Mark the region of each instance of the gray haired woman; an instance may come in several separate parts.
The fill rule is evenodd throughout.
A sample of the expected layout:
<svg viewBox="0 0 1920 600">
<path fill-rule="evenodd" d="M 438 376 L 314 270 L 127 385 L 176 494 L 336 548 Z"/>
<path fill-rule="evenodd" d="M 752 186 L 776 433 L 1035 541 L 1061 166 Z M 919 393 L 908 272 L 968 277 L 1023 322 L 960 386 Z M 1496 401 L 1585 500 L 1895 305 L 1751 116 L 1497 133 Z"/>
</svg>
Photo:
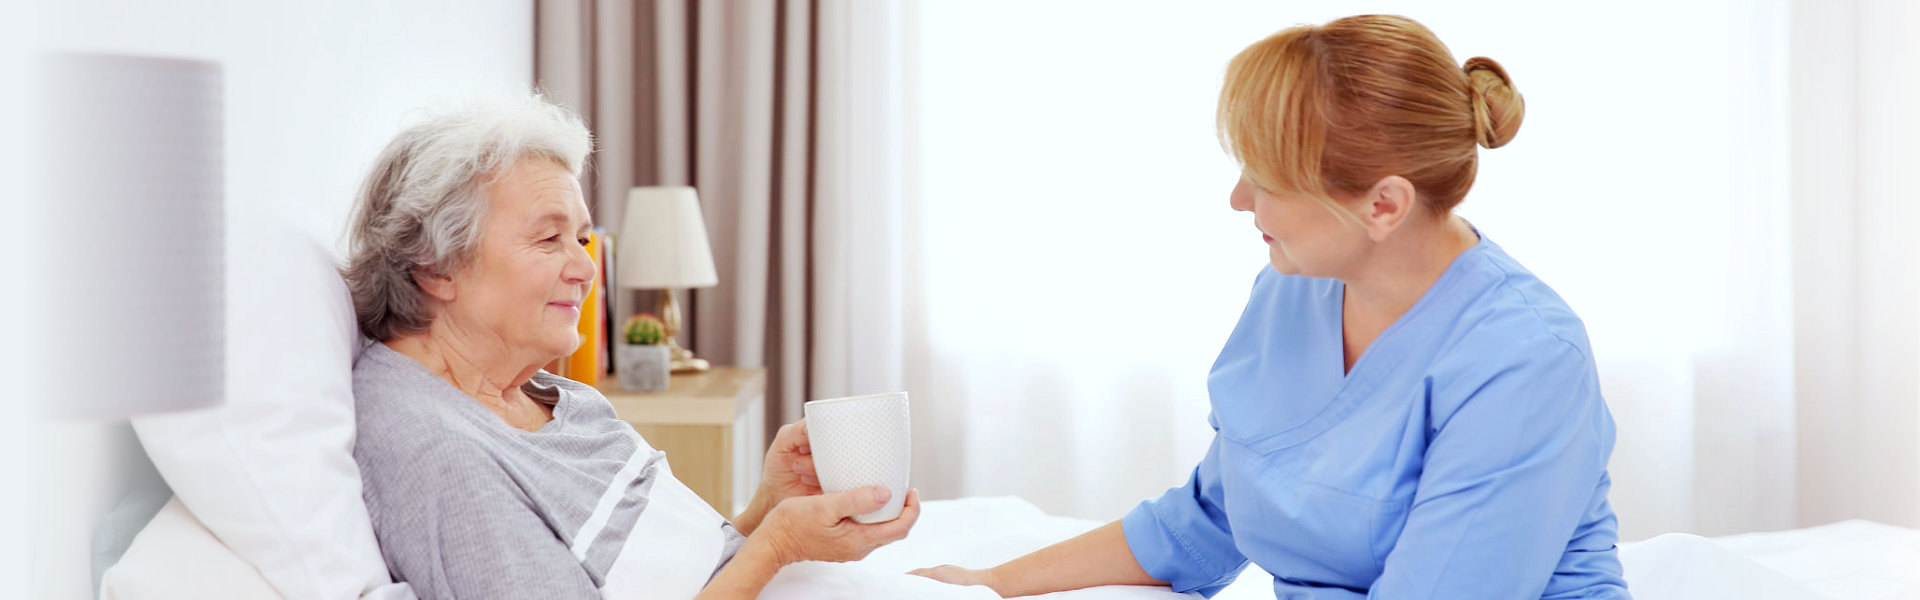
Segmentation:
<svg viewBox="0 0 1920 600">
<path fill-rule="evenodd" d="M 536 96 L 516 102 L 467 107 L 438 114 L 402 132 L 381 154 L 359 195 L 345 276 L 368 347 L 353 368 L 359 432 L 354 449 L 376 535 L 391 573 L 422 598 L 751 598 L 783 564 L 805 560 L 851 561 L 906 535 L 918 516 L 917 493 L 910 492 L 899 520 L 866 526 L 846 518 L 878 509 L 889 498 L 885 487 L 823 495 L 815 478 L 804 421 L 781 428 L 766 458 L 763 480 L 748 510 L 726 521 L 676 479 L 664 454 L 650 447 L 593 388 L 542 371 L 540 367 L 577 349 L 580 301 L 591 288 L 596 269 L 583 246 L 592 223 L 577 180 L 591 145 L 590 134 L 575 115 Z"/>
</svg>

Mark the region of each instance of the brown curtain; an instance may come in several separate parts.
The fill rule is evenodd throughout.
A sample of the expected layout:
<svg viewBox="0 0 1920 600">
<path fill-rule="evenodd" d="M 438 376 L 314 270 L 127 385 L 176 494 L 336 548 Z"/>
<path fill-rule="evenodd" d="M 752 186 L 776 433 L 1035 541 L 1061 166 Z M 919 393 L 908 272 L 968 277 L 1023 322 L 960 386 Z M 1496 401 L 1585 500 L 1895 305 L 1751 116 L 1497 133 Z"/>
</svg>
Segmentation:
<svg viewBox="0 0 1920 600">
<path fill-rule="evenodd" d="M 584 116 L 596 135 L 597 150 L 583 183 L 596 221 L 612 231 L 621 223 L 628 190 L 637 185 L 692 185 L 699 193 L 720 282 L 716 287 L 681 292 L 686 321 L 681 342 L 717 365 L 766 366 L 769 431 L 800 417 L 799 405 L 810 394 L 834 394 L 811 385 L 813 239 L 819 164 L 816 131 L 819 3 L 808 0 L 715 1 L 711 0 L 542 0 L 536 4 L 536 84 Z M 650 308 L 652 294 L 617 290 L 612 303 L 616 316 Z"/>
</svg>

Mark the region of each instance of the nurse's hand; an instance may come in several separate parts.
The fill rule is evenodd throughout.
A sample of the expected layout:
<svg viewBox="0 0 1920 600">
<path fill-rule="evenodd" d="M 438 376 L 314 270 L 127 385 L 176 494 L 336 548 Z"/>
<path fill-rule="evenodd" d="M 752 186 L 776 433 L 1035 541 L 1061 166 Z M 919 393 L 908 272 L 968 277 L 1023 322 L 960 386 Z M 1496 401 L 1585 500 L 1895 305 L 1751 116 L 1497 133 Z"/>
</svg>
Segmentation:
<svg viewBox="0 0 1920 600">
<path fill-rule="evenodd" d="M 1141 568 L 1126 541 L 1122 523 L 1116 520 L 1071 539 L 1047 547 L 989 569 L 974 570 L 949 565 L 912 571 L 911 574 L 959 585 L 985 585 L 1004 598 L 1036 595 L 1106 585 L 1137 585 L 1164 586 L 1168 584 L 1155 579 Z"/>
<path fill-rule="evenodd" d="M 979 585 L 985 586 L 998 592 L 991 569 L 968 569 L 948 564 L 940 566 L 913 570 L 909 574 L 928 578 L 956 585 L 967 586 Z"/>
<path fill-rule="evenodd" d="M 879 547 L 906 537 L 921 513 L 916 490 L 910 490 L 898 518 L 883 523 L 864 524 L 853 521 L 851 517 L 880 510 L 890 498 L 890 491 L 884 487 L 868 487 L 841 493 L 789 498 L 774 508 L 748 542 L 765 544 L 779 565 L 811 560 L 840 562 L 860 559 Z"/>
</svg>

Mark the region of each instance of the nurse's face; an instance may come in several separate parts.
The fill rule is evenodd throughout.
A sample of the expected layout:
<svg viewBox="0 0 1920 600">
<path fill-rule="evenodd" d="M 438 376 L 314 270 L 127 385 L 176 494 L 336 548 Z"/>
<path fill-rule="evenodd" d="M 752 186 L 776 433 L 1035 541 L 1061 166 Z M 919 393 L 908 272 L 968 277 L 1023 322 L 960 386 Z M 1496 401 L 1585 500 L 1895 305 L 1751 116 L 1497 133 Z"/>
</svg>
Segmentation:
<svg viewBox="0 0 1920 600">
<path fill-rule="evenodd" d="M 1277 273 L 1339 279 L 1358 263 L 1366 248 L 1367 237 L 1363 229 L 1342 218 L 1319 201 L 1304 195 L 1268 192 L 1242 176 L 1229 197 L 1233 210 L 1253 212 L 1255 224 L 1268 247 L 1269 260 Z"/>
</svg>

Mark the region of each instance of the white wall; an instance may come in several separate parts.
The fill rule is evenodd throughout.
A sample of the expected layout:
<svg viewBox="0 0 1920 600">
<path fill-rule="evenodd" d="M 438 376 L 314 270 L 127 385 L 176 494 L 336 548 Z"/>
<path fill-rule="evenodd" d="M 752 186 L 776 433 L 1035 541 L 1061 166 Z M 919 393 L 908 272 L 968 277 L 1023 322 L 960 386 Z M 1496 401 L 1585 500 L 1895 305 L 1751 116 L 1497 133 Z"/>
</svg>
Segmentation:
<svg viewBox="0 0 1920 600">
<path fill-rule="evenodd" d="M 312 209 L 337 227 L 346 221 L 355 187 L 371 160 L 414 108 L 476 94 L 523 93 L 533 82 L 532 4 L 529 0 L 288 2 L 85 0 L 36 4 L 26 19 L 9 19 L 0 32 L 10 46 L 0 46 L 0 75 L 20 74 L 28 50 L 68 50 L 146 54 L 215 60 L 224 64 L 226 88 L 226 190 L 228 203 L 290 203 Z M 124 423 L 49 423 L 26 417 L 30 425 L 0 439 L 0 476 L 9 483 L 0 510 L 0 524 L 7 527 L 0 550 L 0 597 L 81 598 L 91 595 L 90 548 L 96 518 L 123 492 L 134 442 Z M 60 246 L 84 238 L 85 224 L 50 231 L 18 232 L 10 222 L 7 238 L 8 282 L 29 264 L 57 264 Z M 6 393 L 25 401 L 8 405 L 16 417 L 36 402 L 59 401 L 57 383 Z M 18 295 L 9 284 L 7 316 L 30 315 L 33 307 L 18 305 L 21 295 L 57 302 L 58 289 Z M 7 365 L 32 354 L 32 346 L 8 343 Z M 11 333 L 26 322 L 7 322 Z M 247 250 L 228 246 L 230 256 Z"/>
<path fill-rule="evenodd" d="M 0 487 L 6 491 L 0 494 L 0 598 L 28 598 L 31 544 L 27 531 L 31 518 L 27 511 L 31 478 L 27 456 L 32 436 L 16 432 L 0 435 Z M 0 218 L 0 293 L 0 340 L 0 365 L 25 365 L 30 356 L 22 340 L 29 318 L 21 292 L 28 245 L 24 218 Z M 10 18 L 0 20 L 0 81 L 22 81 L 26 75 L 27 34 L 38 6 L 31 4 Z M 0 180 L 16 188 L 27 176 L 21 160 L 28 144 L 17 135 L 4 135 L 0 137 Z M 0 95 L 0 132 L 24 131 L 30 122 L 21 103 L 10 93 Z M 20 415 L 30 403 L 24 394 L 0 394 L 0 409 L 10 415 Z M 16 200 L 17 193 L 0 194 L 0 214 L 17 215 L 23 202 Z M 16 422 L 33 422 L 25 418 Z"/>
</svg>

